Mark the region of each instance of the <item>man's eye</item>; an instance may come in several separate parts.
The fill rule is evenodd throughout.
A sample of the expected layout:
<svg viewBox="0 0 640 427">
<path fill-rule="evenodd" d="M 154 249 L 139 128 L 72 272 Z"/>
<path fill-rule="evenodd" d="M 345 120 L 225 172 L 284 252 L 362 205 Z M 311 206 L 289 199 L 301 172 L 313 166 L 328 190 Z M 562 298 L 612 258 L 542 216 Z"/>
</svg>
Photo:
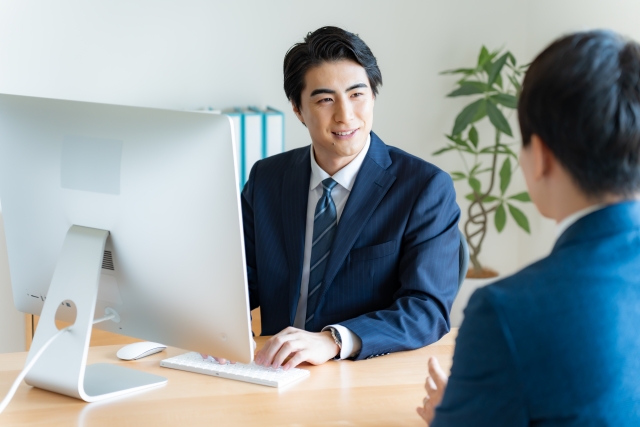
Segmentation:
<svg viewBox="0 0 640 427">
<path fill-rule="evenodd" d="M 358 97 L 364 95 L 363 93 L 355 93 L 351 96 Z"/>
<path fill-rule="evenodd" d="M 334 101 L 332 99 L 332 98 L 324 98 L 318 101 L 321 103 Z"/>
</svg>

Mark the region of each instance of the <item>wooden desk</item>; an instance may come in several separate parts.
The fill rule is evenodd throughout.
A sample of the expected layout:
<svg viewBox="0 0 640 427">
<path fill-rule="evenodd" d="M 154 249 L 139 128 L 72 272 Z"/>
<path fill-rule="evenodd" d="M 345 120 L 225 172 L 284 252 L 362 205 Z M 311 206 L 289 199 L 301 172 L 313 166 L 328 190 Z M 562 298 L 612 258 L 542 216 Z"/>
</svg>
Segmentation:
<svg viewBox="0 0 640 427">
<path fill-rule="evenodd" d="M 114 355 L 120 346 L 90 347 L 88 363 L 107 362 L 116 363 L 167 377 L 169 381 L 166 386 L 115 400 L 90 404 L 22 384 L 13 400 L 0 416 L 0 425 L 40 426 L 189 426 L 425 426 L 414 410 L 421 403 L 424 393 L 423 385 L 427 374 L 427 359 L 432 355 L 437 357 L 445 370 L 450 368 L 457 329 L 436 343 L 422 349 L 356 362 L 347 361 L 329 362 L 320 366 L 301 366 L 311 371 L 311 377 L 282 390 L 159 367 L 159 360 L 183 353 L 180 349 L 170 348 L 166 351 L 135 362 L 122 362 Z M 3 397 L 25 363 L 26 353 L 0 354 L 0 397 Z M 266 337 L 257 337 L 259 348 L 264 342 Z"/>
</svg>

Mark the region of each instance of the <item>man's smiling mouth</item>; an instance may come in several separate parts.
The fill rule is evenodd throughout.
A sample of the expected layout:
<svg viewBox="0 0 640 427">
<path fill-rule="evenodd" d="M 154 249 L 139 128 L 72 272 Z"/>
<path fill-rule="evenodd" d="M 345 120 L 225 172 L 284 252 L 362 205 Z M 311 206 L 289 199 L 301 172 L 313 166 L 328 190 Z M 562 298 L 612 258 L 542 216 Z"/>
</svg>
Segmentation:
<svg viewBox="0 0 640 427">
<path fill-rule="evenodd" d="M 347 136 L 352 134 L 358 130 L 359 129 L 352 129 L 354 130 L 339 132 L 331 132 L 335 135 L 342 136 Z"/>
</svg>

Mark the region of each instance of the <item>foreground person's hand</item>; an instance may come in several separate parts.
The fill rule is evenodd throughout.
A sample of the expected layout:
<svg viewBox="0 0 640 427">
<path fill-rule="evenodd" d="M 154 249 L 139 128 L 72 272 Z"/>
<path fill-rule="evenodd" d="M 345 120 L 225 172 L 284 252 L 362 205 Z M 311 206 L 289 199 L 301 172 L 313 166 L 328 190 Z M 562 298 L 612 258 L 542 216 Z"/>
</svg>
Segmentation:
<svg viewBox="0 0 640 427">
<path fill-rule="evenodd" d="M 447 385 L 448 379 L 435 357 L 431 357 L 428 362 L 429 370 L 429 375 L 426 380 L 425 387 L 427 395 L 423 400 L 423 406 L 415 408 L 419 415 L 426 421 L 427 425 L 431 424 L 434 418 L 436 408 L 441 402 Z"/>
<path fill-rule="evenodd" d="M 315 365 L 321 364 L 333 358 L 339 353 L 340 349 L 329 331 L 315 333 L 306 331 L 291 327 L 290 326 L 268 340 L 262 349 L 257 353 L 255 363 L 263 366 L 277 368 L 281 366 L 286 370 L 294 367 L 303 362 L 308 362 Z M 290 357 L 286 363 L 283 362 Z"/>
</svg>

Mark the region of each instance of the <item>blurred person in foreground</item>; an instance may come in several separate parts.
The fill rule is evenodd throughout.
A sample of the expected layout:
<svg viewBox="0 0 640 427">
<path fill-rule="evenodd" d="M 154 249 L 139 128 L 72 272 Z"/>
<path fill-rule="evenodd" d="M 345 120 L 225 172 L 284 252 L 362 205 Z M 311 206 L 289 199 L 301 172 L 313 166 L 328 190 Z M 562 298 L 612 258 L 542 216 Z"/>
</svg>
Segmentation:
<svg viewBox="0 0 640 427">
<path fill-rule="evenodd" d="M 465 311 L 465 318 L 458 335 L 451 374 L 448 380 L 435 359 L 429 360 L 429 375 L 425 387 L 428 394 L 418 412 L 430 426 L 636 426 L 640 425 L 640 301 L 640 131 L 640 45 L 607 30 L 576 33 L 555 41 L 534 60 L 525 77 L 517 111 L 523 140 L 520 161 L 530 195 L 541 214 L 557 222 L 557 240 L 551 254 L 514 275 L 474 292 Z"/>
</svg>

